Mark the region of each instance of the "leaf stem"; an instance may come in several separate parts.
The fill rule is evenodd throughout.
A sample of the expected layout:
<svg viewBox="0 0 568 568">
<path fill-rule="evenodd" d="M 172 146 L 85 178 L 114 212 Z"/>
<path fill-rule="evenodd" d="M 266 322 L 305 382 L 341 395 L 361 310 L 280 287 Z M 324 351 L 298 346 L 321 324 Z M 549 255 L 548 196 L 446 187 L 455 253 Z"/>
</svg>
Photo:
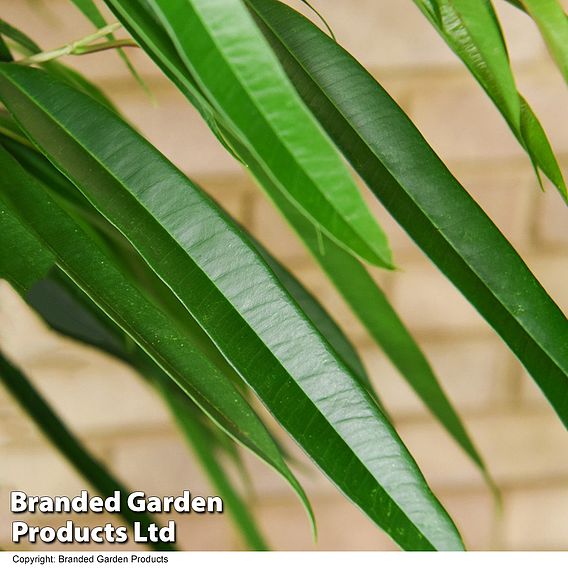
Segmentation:
<svg viewBox="0 0 568 568">
<path fill-rule="evenodd" d="M 120 28 L 121 24 L 117 22 L 103 27 L 91 34 L 73 42 L 53 50 L 38 53 L 24 58 L 16 62 L 21 65 L 32 65 L 49 61 L 68 55 L 80 55 L 92 53 L 105 50 L 126 47 L 137 47 L 137 43 L 130 39 L 111 40 L 91 45 L 96 41 L 103 37 L 108 36 Z"/>
</svg>

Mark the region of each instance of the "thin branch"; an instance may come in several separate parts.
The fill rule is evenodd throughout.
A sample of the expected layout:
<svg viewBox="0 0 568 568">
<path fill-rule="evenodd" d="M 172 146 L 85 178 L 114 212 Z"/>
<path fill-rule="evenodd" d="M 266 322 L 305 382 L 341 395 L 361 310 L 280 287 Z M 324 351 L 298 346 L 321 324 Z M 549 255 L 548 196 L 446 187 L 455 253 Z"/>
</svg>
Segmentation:
<svg viewBox="0 0 568 568">
<path fill-rule="evenodd" d="M 16 63 L 23 65 L 30 65 L 42 63 L 68 55 L 80 55 L 111 49 L 124 47 L 137 46 L 132 40 L 110 40 L 106 42 L 90 45 L 94 42 L 113 33 L 121 27 L 120 23 L 116 22 L 108 25 L 98 30 L 94 33 L 68 44 L 53 50 L 38 53 L 19 60 Z"/>
</svg>

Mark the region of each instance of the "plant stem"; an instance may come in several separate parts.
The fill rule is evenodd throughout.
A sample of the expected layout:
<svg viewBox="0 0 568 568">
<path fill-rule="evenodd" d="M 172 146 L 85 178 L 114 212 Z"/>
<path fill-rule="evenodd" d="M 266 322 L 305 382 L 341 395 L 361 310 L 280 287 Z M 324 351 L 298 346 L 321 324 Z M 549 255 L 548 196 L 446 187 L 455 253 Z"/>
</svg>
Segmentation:
<svg viewBox="0 0 568 568">
<path fill-rule="evenodd" d="M 17 61 L 18 64 L 25 65 L 31 65 L 39 63 L 43 63 L 67 55 L 81 55 L 116 48 L 138 46 L 135 42 L 129 39 L 119 40 L 113 40 L 92 45 L 88 45 L 103 37 L 108 36 L 120 28 L 121 24 L 117 22 L 108 25 L 85 37 L 53 50 L 39 53 L 24 58 Z"/>
<path fill-rule="evenodd" d="M 120 39 L 111 41 L 103 42 L 87 46 L 81 47 L 76 48 L 71 55 L 83 55 L 102 51 L 112 49 L 127 47 L 139 47 L 137 43 L 130 39 Z"/>
</svg>

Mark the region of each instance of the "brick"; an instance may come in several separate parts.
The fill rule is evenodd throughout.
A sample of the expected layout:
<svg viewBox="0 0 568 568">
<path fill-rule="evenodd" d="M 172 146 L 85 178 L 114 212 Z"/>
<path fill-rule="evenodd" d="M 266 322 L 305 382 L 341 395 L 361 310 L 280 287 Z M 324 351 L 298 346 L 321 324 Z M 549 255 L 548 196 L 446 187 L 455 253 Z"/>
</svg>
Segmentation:
<svg viewBox="0 0 568 568">
<path fill-rule="evenodd" d="M 339 0 L 321 0 L 313 3 L 326 18 L 332 27 L 339 41 L 366 66 L 384 69 L 405 69 L 441 67 L 458 67 L 462 64 L 416 7 L 393 0 L 384 0 L 377 2 L 370 0 L 358 0 L 356 10 L 350 10 Z M 512 42 L 511 56 L 514 62 L 521 63 L 534 60 L 535 52 L 539 54 L 542 44 L 538 33 L 527 19 L 512 9 L 503 8 L 500 12 L 507 34 L 507 39 Z M 291 5 L 298 9 L 298 2 L 289 1 Z M 315 20 L 308 10 L 304 9 L 304 12 Z"/>
<path fill-rule="evenodd" d="M 334 497 L 310 498 L 318 525 L 318 541 L 314 544 L 306 512 L 298 502 L 265 500 L 255 509 L 271 545 L 278 550 L 392 550 L 397 548 L 385 534 L 351 503 L 338 494 Z"/>
<path fill-rule="evenodd" d="M 556 189 L 547 184 L 547 190 L 545 194 L 540 196 L 537 203 L 538 207 L 538 221 L 536 229 L 537 243 L 543 246 L 554 247 L 564 251 L 568 250 L 568 211 Z"/>
<path fill-rule="evenodd" d="M 394 282 L 392 295 L 392 303 L 407 326 L 414 332 L 440 335 L 445 334 L 468 333 L 485 333 L 489 329 L 481 317 L 468 302 L 436 267 L 427 261 L 406 263 L 394 276 Z"/>
<path fill-rule="evenodd" d="M 505 494 L 504 521 L 506 545 L 511 550 L 566 550 L 568 546 L 568 487 L 564 481 L 557 485 L 551 485 L 543 487 L 521 489 Z"/>
<path fill-rule="evenodd" d="M 568 444 L 562 422 L 550 411 L 538 412 L 503 411 L 494 415 L 470 417 L 465 420 L 466 426 L 480 453 L 498 484 L 505 486 L 514 484 L 518 485 L 550 479 L 554 480 L 568 474 Z M 463 488 L 477 486 L 482 483 L 479 473 L 461 450 L 433 420 L 416 421 L 397 422 L 398 431 L 417 461 L 426 477 L 435 489 Z"/>
<path fill-rule="evenodd" d="M 213 551 L 236 550 L 245 548 L 236 535 L 236 531 L 232 524 L 232 520 L 228 512 L 221 514 L 208 514 L 200 515 L 188 514 L 171 516 L 166 518 L 172 518 L 176 521 L 177 533 L 177 543 L 180 550 L 199 551 Z"/>
<path fill-rule="evenodd" d="M 157 395 L 138 375 L 125 365 L 110 358 L 93 349 L 84 346 L 62 337 L 47 329 L 19 297 L 5 287 L 2 294 L 2 314 L 8 315 L 3 321 L 1 336 L 3 348 L 11 358 L 28 376 L 35 386 L 73 431 L 86 431 L 105 430 L 143 425 L 162 424 L 169 422 L 168 414 Z"/>
<path fill-rule="evenodd" d="M 36 447 L 27 445 L 19 447 L 1 449 L 2 463 L 0 474 L 0 486 L 7 490 L 21 490 L 33 495 L 46 495 L 69 494 L 75 495 L 79 491 L 86 488 L 85 483 L 68 462 L 52 447 L 45 444 L 40 447 Z M 38 472 L 50 472 L 47 474 L 38 474 Z"/>
<path fill-rule="evenodd" d="M 176 432 L 165 434 L 140 436 L 114 437 L 107 447 L 108 454 L 114 471 L 132 487 L 155 495 L 174 495 L 187 488 L 196 494 L 213 494 L 209 483 L 198 462 L 185 442 Z"/>
<path fill-rule="evenodd" d="M 254 201 L 252 205 L 253 211 L 253 233 L 259 240 L 272 254 L 285 263 L 296 262 L 304 262 L 309 258 L 309 254 L 299 238 L 296 235 L 275 207 L 264 194 L 263 195 L 260 189 L 255 192 Z"/>
<path fill-rule="evenodd" d="M 565 285 L 568 280 L 568 251 L 556 254 L 539 254 L 525 258 L 528 266 L 543 286 L 548 293 L 565 313 L 568 311 L 568 286 Z"/>
<path fill-rule="evenodd" d="M 225 149 L 212 133 L 202 118 L 181 93 L 171 86 L 155 89 L 156 104 L 155 105 L 141 89 L 117 89 L 110 93 L 113 101 L 124 114 L 127 119 L 133 124 L 164 154 L 190 177 L 195 177 L 239 175 L 242 170 L 240 165 Z"/>
<path fill-rule="evenodd" d="M 499 538 L 499 533 L 496 529 L 496 525 L 494 505 L 491 496 L 484 491 L 473 491 L 453 493 L 437 492 L 438 497 L 456 524 L 464 541 L 466 549 L 472 551 L 499 549 L 502 547 Z"/>
<path fill-rule="evenodd" d="M 507 349 L 497 338 L 478 339 L 472 338 L 464 341 L 418 341 L 448 397 L 461 414 L 484 411 L 509 402 L 510 380 L 508 374 L 511 358 Z M 377 390 L 390 413 L 397 418 L 423 415 L 428 412 L 425 407 L 403 377 L 398 372 L 383 353 L 376 348 L 368 348 L 362 352 L 369 373 Z"/>
<path fill-rule="evenodd" d="M 421 90 L 415 92 L 411 105 L 410 116 L 424 136 L 444 161 L 471 160 L 485 160 L 489 159 L 500 160 L 523 156 L 523 151 L 506 124 L 487 96 L 472 78 L 466 76 L 464 71 L 464 77 L 449 78 L 432 83 L 426 82 Z"/>
</svg>

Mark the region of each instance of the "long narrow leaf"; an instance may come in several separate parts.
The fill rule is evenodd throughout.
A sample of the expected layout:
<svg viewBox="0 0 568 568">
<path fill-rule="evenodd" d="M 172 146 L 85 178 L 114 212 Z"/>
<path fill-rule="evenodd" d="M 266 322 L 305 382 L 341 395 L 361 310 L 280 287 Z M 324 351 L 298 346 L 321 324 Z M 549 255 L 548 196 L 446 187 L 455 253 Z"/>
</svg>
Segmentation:
<svg viewBox="0 0 568 568">
<path fill-rule="evenodd" d="M 568 19 L 560 3 L 556 0 L 522 0 L 522 4 L 525 9 L 537 24 L 544 39 L 566 82 L 568 82 Z"/>
<path fill-rule="evenodd" d="M 543 129 L 531 108 L 517 90 L 509 60 L 505 42 L 498 19 L 491 2 L 487 1 L 473 3 L 468 0 L 414 0 L 417 5 L 449 46 L 461 59 L 492 100 L 505 119 L 514 134 L 529 155 L 538 177 L 539 169 L 549 178 L 559 191 L 564 199 L 568 201 L 568 193 L 564 179 L 553 151 Z"/>
<path fill-rule="evenodd" d="M 248 240 L 186 177 L 113 113 L 81 93 L 39 71 L 4 63 L 0 68 L 0 97 L 24 130 L 57 167 L 65 173 L 103 215 L 118 228 L 170 288 L 268 408 L 335 484 L 403 547 L 411 549 L 451 549 L 463 547 L 457 530 L 427 485 L 412 458 L 380 409 L 283 289 Z M 175 345 L 169 356 L 177 355 Z"/>
<path fill-rule="evenodd" d="M 120 251 L 123 247 L 123 240 L 117 231 L 109 232 L 110 225 L 101 226 L 102 217 L 97 218 L 96 212 L 67 179 L 46 159 L 36 150 L 28 146 L 24 140 L 25 136 L 18 128 L 11 118 L 5 116 L 0 110 L 0 141 L 2 141 L 2 128 L 11 132 L 12 139 L 3 139 L 5 147 L 22 165 L 25 169 L 47 186 L 51 188 L 64 199 L 69 201 L 80 210 L 85 220 L 100 226 L 102 231 L 106 229 L 109 237 L 114 242 L 123 263 L 130 264 L 136 263 L 131 250 Z M 254 245 L 290 294 L 298 303 L 320 332 L 349 366 L 365 386 L 377 397 L 361 360 L 352 344 L 332 318 L 315 298 L 291 273 L 258 242 L 254 239 Z M 147 275 L 140 277 L 140 263 L 137 263 L 134 274 L 139 282 L 147 280 Z M 156 295 L 163 301 L 166 292 L 161 286 Z M 309 222 L 305 222 L 308 227 L 314 228 Z M 242 232 L 247 231 L 241 226 Z M 334 248 L 343 251 L 338 246 Z M 345 257 L 351 257 L 346 252 Z M 328 238 L 325 242 L 332 242 Z M 179 312 L 175 307 L 173 311 Z"/>
<path fill-rule="evenodd" d="M 81 476 L 85 478 L 101 496 L 108 497 L 116 491 L 120 491 L 121 506 L 119 515 L 131 526 L 136 522 L 140 524 L 143 530 L 153 523 L 159 526 L 155 519 L 147 513 L 135 513 L 130 510 L 126 501 L 130 491 L 109 472 L 106 467 L 93 457 L 77 438 L 72 433 L 19 369 L 9 362 L 0 351 L 0 381 L 14 397 L 23 409 L 55 447 L 65 457 Z M 149 543 L 156 550 L 175 550 L 170 543 Z"/>
<path fill-rule="evenodd" d="M 293 207 L 258 165 L 255 158 L 242 142 L 227 129 L 222 120 L 218 120 L 206 97 L 184 68 L 168 38 L 164 36 L 138 0 L 112 0 L 111 5 L 118 16 L 163 70 L 198 109 L 210 124 L 216 124 L 218 132 L 239 156 L 291 224 L 359 318 L 412 387 L 470 456 L 482 469 L 489 482 L 493 486 L 480 457 L 459 419 L 440 387 L 425 357 L 402 323 L 382 292 L 361 264 L 346 253 L 324 234 L 317 234 L 317 229 Z M 363 377 L 363 381 L 368 385 L 369 381 Z"/>
<path fill-rule="evenodd" d="M 285 199 L 256 166 L 254 160 L 238 140 L 229 140 L 261 184 L 267 191 L 275 204 L 298 234 L 309 250 L 360 320 L 410 385 L 449 433 L 480 468 L 493 491 L 498 492 L 481 458 L 463 425 L 437 380 L 426 358 L 398 316 L 386 297 L 361 263 L 323 235 L 317 233 L 309 221 Z"/>
<path fill-rule="evenodd" d="M 516 252 L 483 211 L 451 174 L 404 113 L 368 72 L 343 49 L 297 12 L 274 0 L 248 0 L 265 25 L 273 46 L 304 99 L 372 191 L 399 223 L 502 337 L 536 381 L 564 423 L 568 425 L 568 324 L 565 316 L 542 287 Z"/>
<path fill-rule="evenodd" d="M 82 343 L 98 348 L 131 366 L 154 384 L 170 409 L 206 474 L 225 502 L 227 511 L 241 531 L 248 546 L 254 550 L 266 550 L 267 546 L 257 527 L 255 522 L 219 461 L 216 450 L 216 438 L 202 418 L 198 409 L 182 391 L 140 350 L 124 345 L 124 335 L 100 311 L 93 303 L 75 287 L 72 293 L 69 287 L 74 285 L 60 273 L 56 273 L 47 278 L 36 283 L 24 298 L 52 329 Z"/>
<path fill-rule="evenodd" d="M 74 220 L 52 200 L 41 185 L 24 171 L 15 160 L 0 147 L 0 165 L 3 175 L 0 181 L 0 208 L 12 213 L 54 256 L 57 264 L 99 307 L 102 311 L 131 337 L 198 405 L 202 410 L 230 435 L 271 465 L 289 482 L 309 509 L 305 494 L 285 464 L 278 448 L 260 420 L 233 383 L 224 376 L 192 343 L 193 338 L 184 332 L 147 298 L 97 246 Z M 13 244 L 18 235 L 13 235 Z"/>
<path fill-rule="evenodd" d="M 240 0 L 195 0 L 163 1 L 150 2 L 163 22 L 183 61 L 209 99 L 233 130 L 250 143 L 266 173 L 299 208 L 337 242 L 374 264 L 388 267 L 392 264 L 386 238 L 367 208 L 355 184 L 332 145 L 298 97 Z"/>
</svg>

